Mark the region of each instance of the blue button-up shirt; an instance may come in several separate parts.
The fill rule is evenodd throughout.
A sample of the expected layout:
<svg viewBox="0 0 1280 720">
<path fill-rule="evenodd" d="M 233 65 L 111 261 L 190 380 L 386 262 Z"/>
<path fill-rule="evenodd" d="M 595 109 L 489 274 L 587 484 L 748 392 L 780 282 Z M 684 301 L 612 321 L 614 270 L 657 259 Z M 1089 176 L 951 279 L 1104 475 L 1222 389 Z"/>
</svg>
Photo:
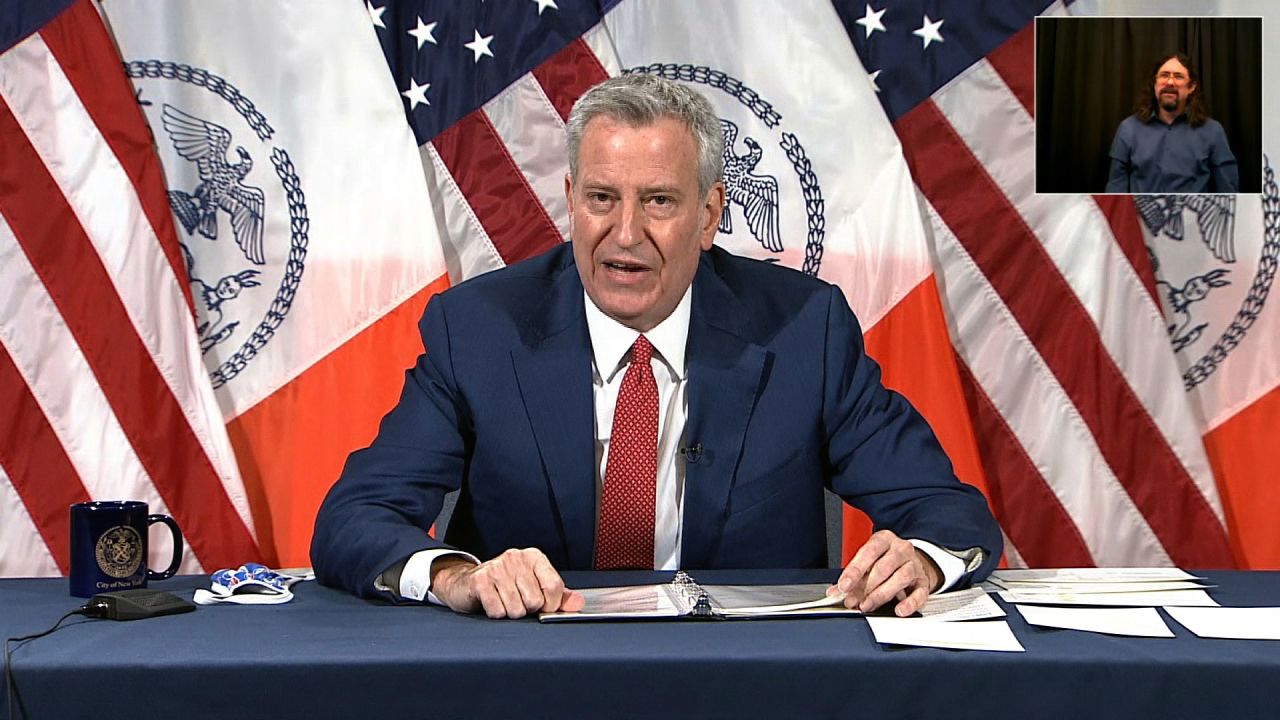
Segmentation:
<svg viewBox="0 0 1280 720">
<path fill-rule="evenodd" d="M 1106 192 L 1165 193 L 1237 192 L 1239 184 L 1237 162 L 1229 147 L 1225 133 L 1220 123 L 1209 118 L 1201 127 L 1192 127 L 1183 113 L 1167 125 L 1155 114 L 1147 123 L 1132 115 L 1122 121 L 1116 133 L 1110 152 L 1111 162 Z"/>
</svg>

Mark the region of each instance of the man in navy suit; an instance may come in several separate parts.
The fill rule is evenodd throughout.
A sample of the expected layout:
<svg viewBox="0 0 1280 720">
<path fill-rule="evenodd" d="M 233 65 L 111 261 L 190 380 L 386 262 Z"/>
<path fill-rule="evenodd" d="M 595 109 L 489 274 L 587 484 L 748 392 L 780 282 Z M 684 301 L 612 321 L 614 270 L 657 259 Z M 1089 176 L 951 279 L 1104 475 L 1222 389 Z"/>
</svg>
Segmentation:
<svg viewBox="0 0 1280 720">
<path fill-rule="evenodd" d="M 370 447 L 352 454 L 318 514 L 311 554 L 319 580 L 363 595 L 444 603 L 455 610 L 499 617 L 582 607 L 582 595 L 565 588 L 558 570 L 592 568 L 599 537 L 611 429 L 625 371 L 641 342 L 652 348 L 650 363 L 658 397 L 655 485 L 642 557 L 657 569 L 825 567 L 824 486 L 870 515 L 878 530 L 856 553 L 831 592 L 845 592 L 845 605 L 869 611 L 895 599 L 899 616 L 916 612 L 931 592 L 984 578 L 1002 554 L 1001 535 L 980 492 L 958 481 L 928 425 L 902 397 L 881 386 L 878 367 L 865 354 L 857 322 L 838 288 L 786 268 L 734 256 L 712 245 L 724 204 L 720 123 L 707 100 L 689 87 L 638 73 L 605 81 L 582 96 L 568 120 L 570 171 L 566 181 L 573 241 L 538 257 L 463 283 L 431 300 L 420 324 L 426 352 L 407 373 L 404 391 Z M 448 491 L 461 489 L 445 543 L 427 536 Z"/>
</svg>

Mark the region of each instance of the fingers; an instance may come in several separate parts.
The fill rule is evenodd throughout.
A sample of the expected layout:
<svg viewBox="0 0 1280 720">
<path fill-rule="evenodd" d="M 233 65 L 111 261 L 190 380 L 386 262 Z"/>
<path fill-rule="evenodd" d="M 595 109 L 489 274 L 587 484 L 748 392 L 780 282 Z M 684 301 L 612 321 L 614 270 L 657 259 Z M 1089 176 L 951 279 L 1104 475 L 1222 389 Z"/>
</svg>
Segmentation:
<svg viewBox="0 0 1280 720">
<path fill-rule="evenodd" d="M 918 611 L 927 599 L 932 583 L 915 547 L 885 529 L 872 535 L 855 554 L 837 582 L 836 588 L 845 594 L 844 606 L 870 612 L 897 598 L 895 613 L 903 617 Z"/>
<path fill-rule="evenodd" d="M 907 617 L 919 611 L 928 599 L 930 593 L 924 585 L 920 584 L 897 603 L 894 608 L 895 615 L 899 617 Z"/>
<path fill-rule="evenodd" d="M 888 550 L 889 540 L 884 535 L 888 531 L 882 531 L 874 534 L 861 546 L 845 568 L 837 582 L 837 586 L 840 591 L 847 593 L 853 593 L 863 582 L 867 572 L 878 559 Z"/>
<path fill-rule="evenodd" d="M 564 606 L 567 600 L 579 607 L 585 602 L 581 595 L 565 589 L 562 579 L 542 552 L 533 548 L 508 550 L 494 558 L 465 570 L 465 574 L 457 578 L 465 587 L 465 593 L 451 593 L 449 598 L 437 593 L 450 607 L 459 612 L 482 612 L 492 618 L 521 618 L 531 613 L 570 609 Z"/>
<path fill-rule="evenodd" d="M 546 557 L 539 553 L 533 567 L 534 574 L 542 600 L 541 611 L 552 612 L 562 608 L 566 590 L 562 579 Z"/>
<path fill-rule="evenodd" d="M 893 599 L 901 592 L 912 592 L 921 584 L 918 568 L 914 567 L 910 561 L 895 569 L 891 575 L 875 586 L 868 584 L 869 590 L 858 607 L 864 612 L 871 612 Z"/>
<path fill-rule="evenodd" d="M 582 610 L 585 606 L 586 599 L 582 594 L 574 590 L 566 589 L 560 606 L 559 610 L 565 612 L 577 612 Z"/>
</svg>

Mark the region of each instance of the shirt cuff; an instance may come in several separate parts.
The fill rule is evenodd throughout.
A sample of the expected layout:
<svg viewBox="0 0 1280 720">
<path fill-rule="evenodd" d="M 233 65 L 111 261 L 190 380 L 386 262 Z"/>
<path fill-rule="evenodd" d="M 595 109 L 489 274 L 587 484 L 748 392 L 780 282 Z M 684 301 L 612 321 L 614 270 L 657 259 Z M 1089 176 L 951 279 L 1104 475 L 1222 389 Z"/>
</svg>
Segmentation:
<svg viewBox="0 0 1280 720">
<path fill-rule="evenodd" d="M 936 593 L 945 592 L 956 584 L 966 572 L 967 568 L 965 560 L 950 552 L 930 542 L 917 539 L 907 539 L 913 546 L 927 555 L 937 566 L 943 575 L 943 581 Z"/>
<path fill-rule="evenodd" d="M 466 552 L 448 549 L 426 549 L 413 554 L 405 563 L 400 575 L 398 587 L 394 590 L 384 584 L 383 577 L 379 576 L 375 582 L 375 589 L 394 592 L 402 599 L 439 605 L 445 605 L 431 590 L 431 572 L 434 561 L 440 558 L 454 556 L 468 559 L 474 563 L 479 564 L 478 558 Z"/>
</svg>

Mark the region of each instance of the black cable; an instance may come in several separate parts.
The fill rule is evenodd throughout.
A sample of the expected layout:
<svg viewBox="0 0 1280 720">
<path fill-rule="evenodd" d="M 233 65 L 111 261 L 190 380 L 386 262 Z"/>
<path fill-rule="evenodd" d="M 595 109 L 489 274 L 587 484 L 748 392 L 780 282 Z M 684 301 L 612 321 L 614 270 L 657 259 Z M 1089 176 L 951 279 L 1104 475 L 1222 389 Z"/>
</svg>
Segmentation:
<svg viewBox="0 0 1280 720">
<path fill-rule="evenodd" d="M 13 678 L 11 655 L 9 646 L 10 642 L 22 642 L 37 639 L 48 635 L 59 629 L 62 623 L 73 615 L 94 616 L 102 610 L 91 603 L 87 604 L 68 612 L 61 617 L 48 629 L 42 632 L 30 635 L 5 639 L 3 652 L 5 668 L 5 678 L 8 713 L 9 720 L 17 720 L 18 716 L 13 713 L 14 708 L 13 704 L 16 688 Z M 27 715 L 19 695 L 18 702 L 18 707 L 23 717 Z"/>
</svg>

